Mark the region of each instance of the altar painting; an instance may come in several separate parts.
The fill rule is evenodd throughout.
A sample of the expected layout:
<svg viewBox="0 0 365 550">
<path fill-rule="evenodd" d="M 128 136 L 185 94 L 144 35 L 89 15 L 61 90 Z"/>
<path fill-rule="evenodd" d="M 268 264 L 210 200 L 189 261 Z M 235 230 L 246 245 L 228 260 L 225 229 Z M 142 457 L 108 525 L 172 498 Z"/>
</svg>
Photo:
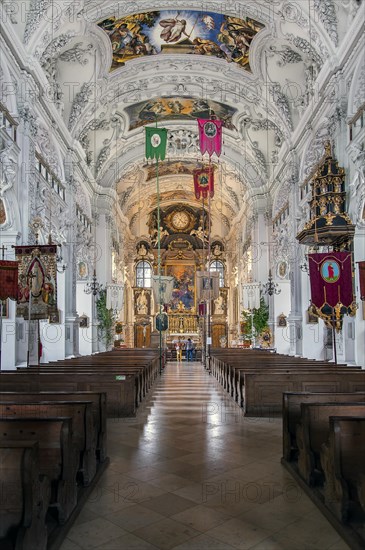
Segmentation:
<svg viewBox="0 0 365 550">
<path fill-rule="evenodd" d="M 223 126 L 230 130 L 237 130 L 232 121 L 233 116 L 237 111 L 237 109 L 216 101 L 199 98 L 176 96 L 158 97 L 130 105 L 125 109 L 129 118 L 129 131 L 157 121 L 168 120 L 195 120 L 198 118 L 209 118 L 214 115 L 223 122 Z"/>
<path fill-rule="evenodd" d="M 183 310 L 190 311 L 195 310 L 195 265 L 187 264 L 174 264 L 166 266 L 166 275 L 174 277 L 174 288 L 172 294 L 172 299 L 169 304 L 169 309 L 172 311 L 179 311 Z"/>
<path fill-rule="evenodd" d="M 126 62 L 139 57 L 163 54 L 193 54 L 216 57 L 236 64 L 245 70 L 250 71 L 249 54 L 252 40 L 264 25 L 248 17 L 242 18 L 206 11 L 178 10 L 161 10 L 134 14 L 122 18 L 110 17 L 98 23 L 99 27 L 108 34 L 113 52 L 111 71 L 125 65 Z"/>
</svg>

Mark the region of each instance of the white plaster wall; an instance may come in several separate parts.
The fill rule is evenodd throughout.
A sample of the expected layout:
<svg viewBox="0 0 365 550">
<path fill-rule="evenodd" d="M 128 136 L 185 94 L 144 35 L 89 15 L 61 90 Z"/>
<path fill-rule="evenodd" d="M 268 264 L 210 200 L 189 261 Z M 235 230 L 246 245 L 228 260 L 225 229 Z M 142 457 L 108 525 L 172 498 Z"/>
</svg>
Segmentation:
<svg viewBox="0 0 365 550">
<path fill-rule="evenodd" d="M 307 273 L 303 272 L 301 277 L 302 299 L 303 308 L 302 312 L 303 318 L 302 332 L 303 350 L 303 356 L 311 359 L 324 360 L 324 328 L 325 326 L 323 321 L 319 320 L 318 324 L 308 324 L 307 311 L 310 304 L 310 280 Z"/>
<path fill-rule="evenodd" d="M 16 360 L 16 327 L 15 320 L 16 302 L 12 300 L 8 300 L 8 318 L 2 320 L 2 330 L 1 337 L 2 341 L 1 346 L 1 370 L 15 370 Z"/>
<path fill-rule="evenodd" d="M 65 273 L 57 273 L 57 301 L 60 317 L 60 324 L 50 324 L 44 320 L 40 321 L 40 336 L 43 348 L 42 351 L 41 363 L 46 363 L 52 361 L 61 360 L 65 359 L 65 306 L 66 308 L 65 299 Z"/>
</svg>

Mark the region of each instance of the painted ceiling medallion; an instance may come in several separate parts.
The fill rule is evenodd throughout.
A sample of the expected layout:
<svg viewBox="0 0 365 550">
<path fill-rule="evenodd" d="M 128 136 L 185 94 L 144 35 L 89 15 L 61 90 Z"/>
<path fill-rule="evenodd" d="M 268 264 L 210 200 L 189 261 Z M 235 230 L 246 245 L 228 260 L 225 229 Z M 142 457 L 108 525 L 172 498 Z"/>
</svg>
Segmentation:
<svg viewBox="0 0 365 550">
<path fill-rule="evenodd" d="M 209 118 L 213 114 L 223 122 L 223 126 L 230 130 L 237 130 L 232 122 L 233 116 L 237 113 L 237 109 L 222 103 L 208 99 L 177 96 L 157 97 L 148 100 L 140 102 L 127 106 L 126 109 L 129 119 L 129 130 L 133 130 L 137 128 L 156 121 L 169 120 L 194 120 L 198 118 Z M 212 123 L 208 123 L 206 129 L 209 136 L 215 131 L 215 127 Z"/>
<path fill-rule="evenodd" d="M 133 59 L 145 56 L 164 54 L 196 54 L 217 57 L 235 63 L 246 70 L 250 71 L 249 52 L 252 40 L 264 25 L 248 17 L 243 19 L 211 12 L 162 10 L 158 11 L 139 13 L 122 18 L 110 17 L 97 24 L 109 35 L 113 53 L 112 71 Z"/>
</svg>

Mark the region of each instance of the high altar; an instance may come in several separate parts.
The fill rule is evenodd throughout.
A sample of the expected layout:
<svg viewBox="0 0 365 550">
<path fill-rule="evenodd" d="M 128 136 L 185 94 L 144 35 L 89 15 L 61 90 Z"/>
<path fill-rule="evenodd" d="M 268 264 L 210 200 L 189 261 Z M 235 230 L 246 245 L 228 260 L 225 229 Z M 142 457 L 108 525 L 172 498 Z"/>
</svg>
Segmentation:
<svg viewBox="0 0 365 550">
<path fill-rule="evenodd" d="M 169 327 L 164 336 L 164 342 L 168 346 L 179 337 L 183 339 L 190 337 L 197 348 L 201 348 L 204 328 L 204 316 L 199 315 L 199 299 L 197 285 L 197 272 L 205 270 L 210 257 L 212 268 L 221 267 L 219 292 L 217 296 L 212 296 L 208 306 L 211 316 L 212 345 L 217 347 L 221 345 L 221 339 L 227 337 L 227 308 L 228 288 L 224 287 L 224 270 L 225 266 L 224 247 L 221 242 L 212 242 L 210 252 L 207 235 L 208 225 L 208 213 L 204 209 L 181 204 L 161 209 L 160 239 L 161 243 L 161 274 L 173 277 L 173 289 L 171 299 L 164 307 L 169 319 Z M 155 328 L 155 317 L 158 312 L 158 306 L 153 299 L 153 295 L 146 282 L 138 278 L 140 266 L 150 266 L 152 274 L 157 274 L 158 269 L 157 230 L 157 220 L 156 211 L 151 211 L 149 218 L 149 231 L 150 239 L 137 243 L 135 259 L 136 278 L 137 286 L 133 287 L 134 297 L 134 345 L 138 347 L 158 346 L 159 336 Z"/>
</svg>

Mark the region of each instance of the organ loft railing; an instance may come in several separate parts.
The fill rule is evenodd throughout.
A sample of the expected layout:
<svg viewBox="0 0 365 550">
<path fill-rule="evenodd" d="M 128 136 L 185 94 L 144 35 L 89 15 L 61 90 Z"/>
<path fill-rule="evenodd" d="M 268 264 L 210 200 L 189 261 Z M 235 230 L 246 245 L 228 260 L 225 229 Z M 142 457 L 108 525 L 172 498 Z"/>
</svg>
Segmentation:
<svg viewBox="0 0 365 550">
<path fill-rule="evenodd" d="M 187 314 L 180 313 L 175 314 L 169 314 L 169 332 L 172 333 L 182 333 L 180 334 L 198 332 L 198 316 L 186 313 Z"/>
</svg>

